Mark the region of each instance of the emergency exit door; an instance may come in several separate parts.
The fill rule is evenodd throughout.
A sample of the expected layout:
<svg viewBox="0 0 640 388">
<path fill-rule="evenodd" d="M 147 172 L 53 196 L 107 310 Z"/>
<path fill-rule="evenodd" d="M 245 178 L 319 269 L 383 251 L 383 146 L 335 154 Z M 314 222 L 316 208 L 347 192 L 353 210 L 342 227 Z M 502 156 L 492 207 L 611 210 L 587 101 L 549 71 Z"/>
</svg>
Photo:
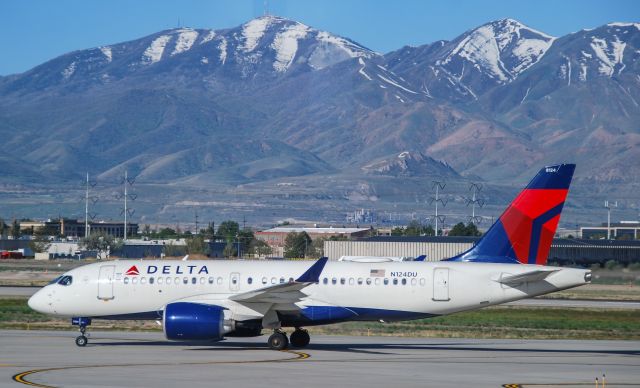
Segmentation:
<svg viewBox="0 0 640 388">
<path fill-rule="evenodd" d="M 109 300 L 114 298 L 114 293 L 113 289 L 114 285 L 114 279 L 115 265 L 105 265 L 100 267 L 99 273 L 98 286 L 98 299 Z"/>
<path fill-rule="evenodd" d="M 449 301 L 449 268 L 434 268 L 433 287 L 433 301 Z"/>
</svg>

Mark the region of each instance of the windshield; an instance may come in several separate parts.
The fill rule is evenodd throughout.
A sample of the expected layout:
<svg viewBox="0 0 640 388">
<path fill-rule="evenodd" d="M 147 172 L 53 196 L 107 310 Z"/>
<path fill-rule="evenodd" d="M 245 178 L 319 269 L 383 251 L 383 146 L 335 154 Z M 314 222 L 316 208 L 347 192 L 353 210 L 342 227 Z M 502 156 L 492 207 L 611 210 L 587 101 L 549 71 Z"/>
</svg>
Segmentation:
<svg viewBox="0 0 640 388">
<path fill-rule="evenodd" d="M 60 277 L 60 278 L 57 283 L 64 286 L 67 286 L 72 284 L 72 276 L 67 276 L 69 275 L 65 276 Z"/>
<path fill-rule="evenodd" d="M 63 276 L 58 276 L 47 284 L 48 285 L 54 284 L 58 283 L 58 282 L 62 277 Z"/>
</svg>

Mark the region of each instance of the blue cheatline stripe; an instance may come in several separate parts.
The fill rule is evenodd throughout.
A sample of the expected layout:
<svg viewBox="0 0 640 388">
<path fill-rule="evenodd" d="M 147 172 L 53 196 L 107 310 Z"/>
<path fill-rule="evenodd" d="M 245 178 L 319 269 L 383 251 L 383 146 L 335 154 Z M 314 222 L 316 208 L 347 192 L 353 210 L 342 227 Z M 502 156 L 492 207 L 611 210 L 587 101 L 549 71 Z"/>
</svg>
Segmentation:
<svg viewBox="0 0 640 388">
<path fill-rule="evenodd" d="M 528 261 L 528 264 L 535 264 L 537 255 L 539 248 L 540 239 L 543 225 L 557 215 L 561 214 L 563 208 L 564 202 L 563 202 L 539 216 L 533 220 Z"/>
</svg>

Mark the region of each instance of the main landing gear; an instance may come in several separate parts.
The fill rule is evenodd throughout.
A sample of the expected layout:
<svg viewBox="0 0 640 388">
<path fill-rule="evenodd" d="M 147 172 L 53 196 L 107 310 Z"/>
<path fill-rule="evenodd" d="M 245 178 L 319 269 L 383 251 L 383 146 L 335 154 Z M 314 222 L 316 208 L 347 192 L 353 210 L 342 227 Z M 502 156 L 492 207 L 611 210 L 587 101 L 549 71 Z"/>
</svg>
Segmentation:
<svg viewBox="0 0 640 388">
<path fill-rule="evenodd" d="M 88 338 L 85 335 L 86 331 L 86 327 L 91 324 L 91 319 L 82 317 L 73 317 L 72 320 L 72 325 L 79 326 L 79 330 L 81 334 L 80 336 L 76 337 L 75 342 L 77 346 L 82 347 L 86 346 L 88 342 Z"/>
<path fill-rule="evenodd" d="M 279 329 L 275 330 L 273 334 L 269 337 L 268 342 L 269 347 L 274 350 L 283 350 L 287 348 L 290 342 L 291 346 L 302 348 L 307 346 L 310 342 L 310 337 L 306 329 L 296 328 L 294 332 L 290 335 L 290 339 L 288 339 L 286 333 Z"/>
</svg>

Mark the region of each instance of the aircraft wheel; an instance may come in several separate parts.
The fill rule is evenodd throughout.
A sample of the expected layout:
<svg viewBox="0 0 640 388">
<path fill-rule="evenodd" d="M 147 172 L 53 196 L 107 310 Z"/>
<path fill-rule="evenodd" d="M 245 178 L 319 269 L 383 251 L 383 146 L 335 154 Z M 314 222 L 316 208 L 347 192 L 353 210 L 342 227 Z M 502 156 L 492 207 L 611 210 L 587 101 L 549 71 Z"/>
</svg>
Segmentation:
<svg viewBox="0 0 640 388">
<path fill-rule="evenodd" d="M 296 347 L 302 348 L 307 346 L 310 342 L 310 337 L 307 330 L 301 329 L 297 329 L 291 334 L 290 339 L 290 341 L 293 346 Z"/>
<path fill-rule="evenodd" d="M 275 332 L 269 337 L 268 342 L 268 344 L 271 349 L 276 350 L 282 350 L 287 348 L 289 343 L 289 342 L 285 333 L 281 332 Z"/>
<path fill-rule="evenodd" d="M 82 347 L 86 346 L 88 342 L 88 340 L 86 336 L 82 335 L 77 337 L 76 336 L 75 342 L 77 346 Z"/>
</svg>

